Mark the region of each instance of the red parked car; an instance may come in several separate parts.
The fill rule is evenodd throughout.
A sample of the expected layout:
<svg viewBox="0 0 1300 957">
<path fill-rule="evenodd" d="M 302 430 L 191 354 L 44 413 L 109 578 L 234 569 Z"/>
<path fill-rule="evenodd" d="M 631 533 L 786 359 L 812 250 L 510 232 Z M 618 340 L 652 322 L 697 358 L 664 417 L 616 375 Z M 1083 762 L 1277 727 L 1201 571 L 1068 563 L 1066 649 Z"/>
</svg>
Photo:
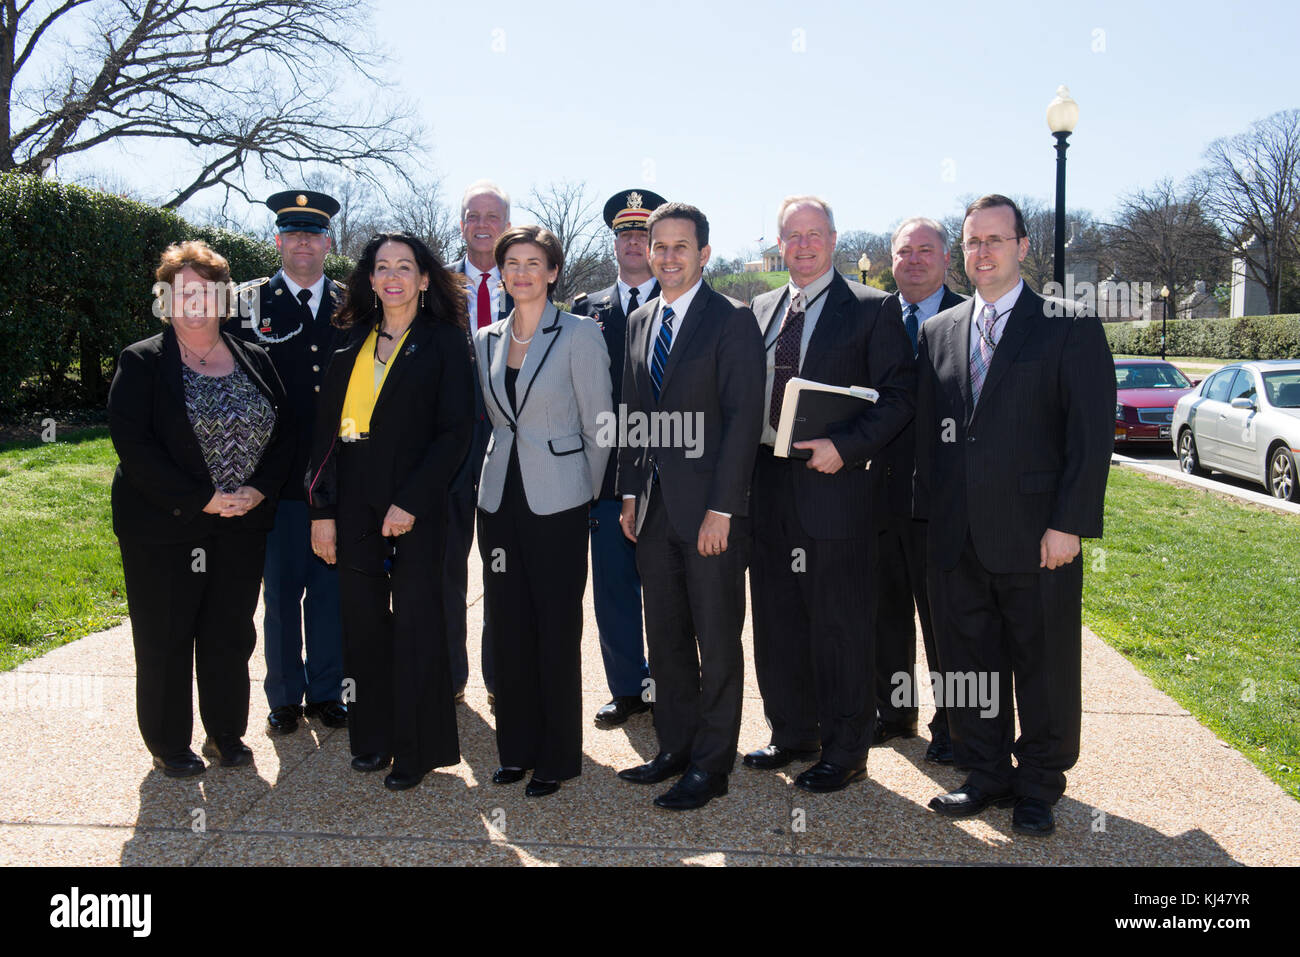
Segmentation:
<svg viewBox="0 0 1300 957">
<path fill-rule="evenodd" d="M 1171 443 L 1170 431 L 1175 403 L 1194 388 L 1196 381 L 1190 380 L 1171 363 L 1158 359 L 1118 359 L 1114 361 L 1117 393 L 1115 443 L 1136 442 Z"/>
</svg>

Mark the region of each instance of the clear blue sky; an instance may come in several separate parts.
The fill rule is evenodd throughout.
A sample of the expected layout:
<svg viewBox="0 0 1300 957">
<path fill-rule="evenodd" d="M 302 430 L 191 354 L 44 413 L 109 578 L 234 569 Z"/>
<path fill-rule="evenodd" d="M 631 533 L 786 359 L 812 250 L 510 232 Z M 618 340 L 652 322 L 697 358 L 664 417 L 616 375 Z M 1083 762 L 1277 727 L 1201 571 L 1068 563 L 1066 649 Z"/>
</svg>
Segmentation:
<svg viewBox="0 0 1300 957">
<path fill-rule="evenodd" d="M 431 164 L 446 180 L 452 202 L 473 178 L 491 177 L 519 198 L 534 184 L 563 178 L 585 180 L 601 199 L 620 188 L 641 185 L 702 207 L 712 222 L 715 255 L 736 255 L 762 235 L 773 239 L 775 206 L 786 193 L 815 192 L 832 202 L 840 229 L 886 230 L 907 214 L 949 215 L 964 195 L 995 191 L 1053 198 L 1055 154 L 1044 111 L 1058 84 L 1068 84 L 1082 114 L 1069 151 L 1069 204 L 1107 215 L 1118 195 L 1167 175 L 1180 179 L 1198 167 L 1205 145 L 1279 109 L 1300 107 L 1294 57 L 1300 14 L 1285 2 L 924 3 L 713 2 L 599 3 L 441 2 L 377 0 L 376 34 L 394 55 L 391 77 L 418 107 L 430 132 Z"/>
</svg>

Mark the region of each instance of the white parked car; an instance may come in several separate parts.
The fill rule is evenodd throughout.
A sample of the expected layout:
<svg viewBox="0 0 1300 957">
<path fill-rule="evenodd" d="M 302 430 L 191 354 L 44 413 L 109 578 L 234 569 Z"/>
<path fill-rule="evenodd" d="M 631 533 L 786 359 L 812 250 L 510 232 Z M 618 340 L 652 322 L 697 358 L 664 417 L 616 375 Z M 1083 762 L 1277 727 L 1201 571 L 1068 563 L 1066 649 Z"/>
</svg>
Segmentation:
<svg viewBox="0 0 1300 957">
<path fill-rule="evenodd" d="M 1171 436 L 1183 472 L 1203 475 L 1212 468 L 1265 486 L 1275 498 L 1300 502 L 1297 464 L 1300 460 L 1300 360 L 1262 360 L 1230 364 L 1212 374 L 1175 404 Z"/>
</svg>

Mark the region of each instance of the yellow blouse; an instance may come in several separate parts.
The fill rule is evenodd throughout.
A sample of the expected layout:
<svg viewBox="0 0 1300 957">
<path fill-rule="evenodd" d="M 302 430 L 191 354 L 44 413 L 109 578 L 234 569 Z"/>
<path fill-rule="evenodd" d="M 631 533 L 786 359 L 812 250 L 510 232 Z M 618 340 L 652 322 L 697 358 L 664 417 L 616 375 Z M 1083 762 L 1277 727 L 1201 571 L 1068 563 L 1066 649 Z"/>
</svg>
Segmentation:
<svg viewBox="0 0 1300 957">
<path fill-rule="evenodd" d="M 358 353 L 350 377 L 342 408 L 339 436 L 345 440 L 354 439 L 369 434 L 373 410 L 393 361 L 400 352 L 410 330 L 409 327 L 399 340 L 381 372 L 376 372 L 378 329 L 372 329 Z"/>
</svg>

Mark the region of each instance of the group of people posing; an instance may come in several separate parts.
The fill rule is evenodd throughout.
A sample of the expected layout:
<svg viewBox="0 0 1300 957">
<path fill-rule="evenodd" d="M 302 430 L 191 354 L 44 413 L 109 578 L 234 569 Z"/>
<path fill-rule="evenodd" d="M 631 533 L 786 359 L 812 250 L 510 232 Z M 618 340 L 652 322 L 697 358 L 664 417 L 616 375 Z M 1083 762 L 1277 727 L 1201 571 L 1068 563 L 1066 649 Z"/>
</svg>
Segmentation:
<svg viewBox="0 0 1300 957">
<path fill-rule="evenodd" d="M 1080 746 L 1080 537 L 1100 537 L 1115 383 L 1101 324 L 1066 302 L 1041 299 L 1018 275 L 1028 245 L 1021 212 L 1003 195 L 985 195 L 968 208 L 959 247 L 976 294 L 966 300 L 943 285 L 952 253 L 943 226 L 922 216 L 904 221 L 892 236 L 895 295 L 849 281 L 832 268 L 836 238 L 832 207 L 816 196 L 787 197 L 776 216 L 789 282 L 745 305 L 716 292 L 701 278 L 710 257 L 708 218 L 698 208 L 639 189 L 619 191 L 604 207 L 619 268 L 617 283 L 560 309 L 550 300 L 565 262 L 559 239 L 539 226 L 511 226 L 507 193 L 486 180 L 468 188 L 460 206 L 465 258 L 447 267 L 416 236 L 376 234 L 344 285 L 323 276 L 335 200 L 305 189 L 271 196 L 283 268 L 233 310 L 226 260 L 198 241 L 168 247 L 159 266 L 165 329 L 122 352 L 108 405 L 119 460 L 112 495 L 136 649 L 139 726 L 157 767 L 171 777 L 202 773 L 207 765 L 191 751 L 190 661 L 193 656 L 207 756 L 227 767 L 247 764 L 248 674 L 259 582 L 264 582 L 269 733 L 292 734 L 303 720 L 348 729 L 353 767 L 400 791 L 460 759 L 456 711 L 469 677 L 466 613 L 468 551 L 477 536 L 484 576 L 482 671 L 495 719 L 500 765 L 492 780 L 540 798 L 582 772 L 581 643 L 589 543 L 596 617 L 611 700 L 594 717 L 607 729 L 652 709 L 659 753 L 618 776 L 629 783 L 670 785 L 653 803 L 675 811 L 697 808 L 726 793 L 739 742 L 744 670 L 741 639 L 749 574 L 756 670 L 772 739 L 742 760 L 757 772 L 807 762 L 794 784 L 812 792 L 836 792 L 864 776 L 870 747 L 917 735 L 914 609 L 936 689 L 926 760 L 965 768 L 967 781 L 929 806 L 952 818 L 1012 805 L 1015 830 L 1044 836 Z M 876 401 L 787 453 L 775 447 L 786 383 L 793 377 L 876 390 Z M 610 439 L 610 417 L 688 418 L 699 426 L 691 443 Z"/>
</svg>

